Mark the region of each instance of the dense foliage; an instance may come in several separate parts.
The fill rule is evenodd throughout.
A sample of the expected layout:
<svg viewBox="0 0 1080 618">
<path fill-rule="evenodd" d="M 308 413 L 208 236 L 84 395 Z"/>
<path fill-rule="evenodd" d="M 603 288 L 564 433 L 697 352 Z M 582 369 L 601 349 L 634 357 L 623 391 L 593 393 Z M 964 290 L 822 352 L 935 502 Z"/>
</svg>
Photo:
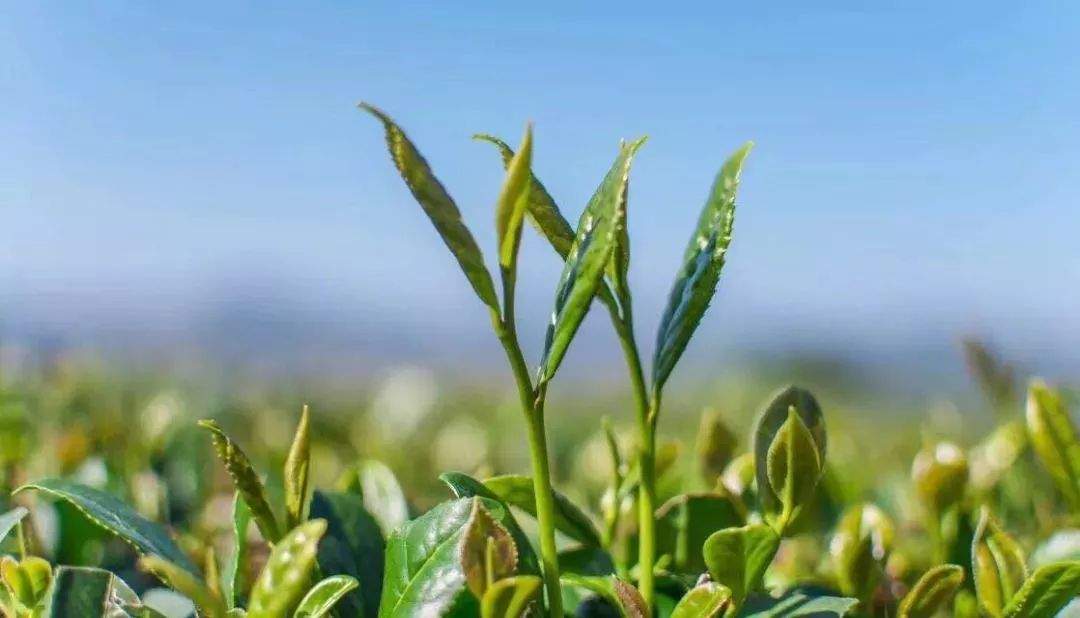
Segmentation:
<svg viewBox="0 0 1080 618">
<path fill-rule="evenodd" d="M 1080 447 L 1067 393 L 1032 379 L 1024 395 L 1013 372 L 973 341 L 966 347 L 972 368 L 997 415 L 997 426 L 982 437 L 956 443 L 925 436 L 914 448 L 909 433 L 860 441 L 828 429 L 827 419 L 851 420 L 830 411 L 829 400 L 798 386 L 783 387 L 761 403 L 745 448 L 732 425 L 710 410 L 700 418 L 691 473 L 676 444 L 658 438 L 665 389 L 716 291 L 732 237 L 738 182 L 751 145 L 738 149 L 721 166 L 688 242 L 656 335 L 650 371 L 646 373 L 636 339 L 629 277 L 630 243 L 626 230 L 631 161 L 645 139 L 624 143 L 574 229 L 531 169 L 533 140 L 530 126 L 516 152 L 498 137 L 477 136 L 499 149 L 507 174 L 496 207 L 498 286 L 451 196 L 403 131 L 384 112 L 362 105 L 382 123 L 393 163 L 459 265 L 487 313 L 510 370 L 520 420 L 502 429 L 504 443 L 525 436 L 529 474 L 511 474 L 478 460 L 466 471 L 430 471 L 421 454 L 392 441 L 382 448 L 394 467 L 371 457 L 351 462 L 355 445 L 342 417 L 302 408 L 294 429 L 281 428 L 281 415 L 257 415 L 234 409 L 194 424 L 184 416 L 176 393 L 159 394 L 127 413 L 145 394 L 141 387 L 96 381 L 60 368 L 42 379 L 17 381 L 0 398 L 0 456 L 11 507 L 0 518 L 0 610 L 10 618 L 48 616 L 365 617 L 443 616 L 716 617 L 877 616 L 1046 617 L 1059 615 L 1080 591 Z M 573 431 L 594 436 L 600 456 L 581 463 L 558 490 L 546 418 L 559 416 L 548 395 L 582 321 L 594 303 L 605 308 L 624 354 L 633 413 Z M 564 261 L 537 371 L 523 358 L 514 308 L 518 248 L 528 219 Z M 438 478 L 443 494 L 405 492 L 405 475 Z M 473 442 L 451 436 L 450 447 L 468 450 Z M 914 455 L 901 473 L 893 462 Z"/>
</svg>

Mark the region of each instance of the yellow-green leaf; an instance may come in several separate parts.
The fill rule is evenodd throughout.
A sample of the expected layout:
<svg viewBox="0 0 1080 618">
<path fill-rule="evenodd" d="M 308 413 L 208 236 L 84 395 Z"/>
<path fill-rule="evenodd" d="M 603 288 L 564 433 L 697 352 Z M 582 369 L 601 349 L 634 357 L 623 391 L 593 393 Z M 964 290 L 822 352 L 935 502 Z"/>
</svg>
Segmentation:
<svg viewBox="0 0 1080 618">
<path fill-rule="evenodd" d="M 1067 561 L 1049 564 L 1036 570 L 1025 582 L 1004 611 L 1005 618 L 1051 618 L 1080 594 L 1080 561 Z"/>
<path fill-rule="evenodd" d="M 308 406 L 304 405 L 301 416 L 284 468 L 284 480 L 286 515 L 286 527 L 290 529 L 298 525 L 304 518 L 304 509 L 307 491 L 310 462 L 310 437 L 309 433 L 310 421 Z"/>
<path fill-rule="evenodd" d="M 768 526 L 759 523 L 737 528 L 730 528 L 716 532 L 707 539 L 702 549 L 707 567 L 712 579 L 730 590 L 732 601 L 736 607 L 740 606 L 748 594 L 754 591 L 760 584 L 779 547 L 780 539 L 774 530 Z"/>
<path fill-rule="evenodd" d="M 841 518 L 829 546 L 841 592 L 847 596 L 868 600 L 878 585 L 884 573 L 884 563 L 891 548 L 896 527 L 888 516 L 875 505 L 868 503 L 860 503 L 849 508 Z"/>
<path fill-rule="evenodd" d="M 718 618 L 731 602 L 731 591 L 724 586 L 715 582 L 704 582 L 691 589 L 678 603 L 669 618 Z"/>
<path fill-rule="evenodd" d="M 279 526 L 268 501 L 264 485 L 244 451 L 212 420 L 202 420 L 197 424 L 210 432 L 217 455 L 232 478 L 236 489 L 241 493 L 263 537 L 270 543 L 276 543 L 281 535 Z"/>
<path fill-rule="evenodd" d="M 1026 579 L 1027 571 L 1022 550 L 1016 542 L 1000 527 L 987 508 L 983 507 L 973 540 L 972 551 L 973 574 L 979 604 L 983 611 L 993 617 L 1001 616 L 1005 608 L 1020 589 Z"/>
<path fill-rule="evenodd" d="M 533 575 L 523 575 L 503 579 L 496 582 L 485 591 L 481 604 L 481 618 L 520 618 L 525 615 L 530 606 L 538 599 L 541 585 L 540 577 Z"/>
<path fill-rule="evenodd" d="M 927 571 L 916 583 L 903 599 L 898 608 L 898 618 L 931 618 L 950 603 L 964 581 L 964 569 L 957 565 L 947 564 L 937 566 Z"/>
<path fill-rule="evenodd" d="M 139 561 L 139 566 L 144 570 L 152 573 L 168 586 L 174 590 L 188 597 L 204 613 L 210 618 L 218 618 L 224 616 L 227 611 L 226 605 L 221 598 L 213 594 L 206 584 L 199 580 L 194 575 L 162 557 L 155 555 L 143 556 Z"/>
<path fill-rule="evenodd" d="M 461 562 L 468 589 L 478 598 L 482 599 L 486 591 L 494 582 L 512 575 L 517 571 L 517 550 L 510 533 L 504 526 L 495 520 L 478 499 L 473 504 L 471 515 L 464 531 L 461 549 Z"/>
<path fill-rule="evenodd" d="M 288 533 L 276 544 L 252 589 L 248 612 L 249 618 L 282 618 L 295 607 L 309 586 L 309 579 L 315 567 L 318 543 L 327 529 L 326 520 L 314 519 L 303 523 Z"/>
<path fill-rule="evenodd" d="M 1074 510 L 1080 509 L 1080 442 L 1077 431 L 1059 394 L 1041 381 L 1035 380 L 1030 384 L 1026 406 L 1027 426 L 1032 445 L 1041 462 Z"/>
<path fill-rule="evenodd" d="M 336 575 L 324 579 L 314 586 L 304 597 L 299 604 L 294 614 L 294 618 L 322 618 L 328 615 L 336 604 L 347 594 L 358 586 L 357 580 L 351 576 L 343 575 Z"/>
<path fill-rule="evenodd" d="M 499 262 L 504 269 L 511 269 L 515 261 L 520 242 L 522 226 L 529 200 L 532 152 L 532 126 L 528 125 L 521 146 L 510 162 L 504 183 L 497 202 L 496 223 L 497 238 L 499 246 Z"/>
</svg>

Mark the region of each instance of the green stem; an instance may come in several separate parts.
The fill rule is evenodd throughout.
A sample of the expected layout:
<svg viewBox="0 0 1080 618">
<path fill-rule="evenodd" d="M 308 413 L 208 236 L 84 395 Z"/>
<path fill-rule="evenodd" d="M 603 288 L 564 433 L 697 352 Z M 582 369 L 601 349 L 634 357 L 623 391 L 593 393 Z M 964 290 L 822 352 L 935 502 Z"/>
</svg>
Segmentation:
<svg viewBox="0 0 1080 618">
<path fill-rule="evenodd" d="M 543 581 L 547 596 L 550 615 L 554 618 L 563 618 L 562 598 L 554 524 L 554 500 L 549 466 L 544 419 L 544 404 L 546 388 L 542 385 L 535 391 L 529 370 L 523 356 L 517 336 L 516 329 L 513 292 L 515 280 L 513 272 L 503 269 L 503 314 L 501 318 L 493 309 L 492 320 L 498 337 L 505 350 L 519 393 L 520 403 L 526 419 L 540 539 L 540 552 Z"/>
<path fill-rule="evenodd" d="M 656 419 L 660 403 L 659 393 L 655 393 L 650 403 L 633 326 L 632 304 L 630 294 L 624 291 L 619 294 L 622 311 L 621 316 L 614 303 L 607 303 L 625 358 L 630 378 L 638 424 L 640 448 L 639 455 L 640 482 L 638 496 L 639 558 L 639 589 L 650 611 L 654 608 L 655 585 L 653 569 L 656 561 L 655 513 L 657 506 L 655 460 L 656 434 Z"/>
</svg>

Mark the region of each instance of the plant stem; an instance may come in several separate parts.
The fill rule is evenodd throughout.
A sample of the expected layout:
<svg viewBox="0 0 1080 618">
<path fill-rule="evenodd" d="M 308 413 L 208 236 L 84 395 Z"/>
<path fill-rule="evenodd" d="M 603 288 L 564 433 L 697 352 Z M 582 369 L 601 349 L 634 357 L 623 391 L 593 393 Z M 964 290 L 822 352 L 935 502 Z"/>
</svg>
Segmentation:
<svg viewBox="0 0 1080 618">
<path fill-rule="evenodd" d="M 535 389 L 517 337 L 514 306 L 514 290 L 515 276 L 511 270 L 503 269 L 503 316 L 492 311 L 492 320 L 499 339 L 506 353 L 518 389 L 521 406 L 526 420 L 540 540 L 540 553 L 543 581 L 547 596 L 550 615 L 554 618 L 563 618 L 562 599 L 554 523 L 554 503 L 547 449 L 544 419 L 544 405 L 546 390 L 544 386 Z"/>
<path fill-rule="evenodd" d="M 650 611 L 654 608 L 654 576 L 653 569 L 656 559 L 655 515 L 656 506 L 655 443 L 655 427 L 660 398 L 657 392 L 650 403 L 639 353 L 633 329 L 632 300 L 628 291 L 620 290 L 619 297 L 622 312 L 621 316 L 614 303 L 607 303 L 627 364 L 638 422 L 640 447 L 639 458 L 640 480 L 638 501 L 639 553 L 639 589 Z"/>
</svg>

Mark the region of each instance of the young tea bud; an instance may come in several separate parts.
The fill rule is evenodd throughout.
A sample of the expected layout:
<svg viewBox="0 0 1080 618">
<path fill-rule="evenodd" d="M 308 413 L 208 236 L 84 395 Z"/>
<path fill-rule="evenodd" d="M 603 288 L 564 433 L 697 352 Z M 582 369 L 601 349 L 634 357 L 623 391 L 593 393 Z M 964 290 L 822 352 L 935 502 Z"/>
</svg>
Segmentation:
<svg viewBox="0 0 1080 618">
<path fill-rule="evenodd" d="M 779 393 L 760 415 L 754 435 L 755 471 L 762 511 L 778 531 L 782 532 L 798 512 L 811 498 L 823 474 L 826 451 L 826 435 L 824 419 L 819 406 L 812 394 L 803 389 L 792 386 Z"/>
<path fill-rule="evenodd" d="M 877 587 L 883 574 L 883 564 L 891 547 L 895 533 L 895 526 L 891 519 L 877 506 L 868 503 L 856 505 L 848 509 L 840 521 L 829 547 L 835 565 L 836 575 L 840 589 L 845 595 L 865 600 L 869 598 Z"/>
<path fill-rule="evenodd" d="M 935 513 L 941 513 L 961 500 L 968 482 L 969 470 L 967 458 L 962 449 L 952 442 L 940 442 L 933 448 L 920 452 L 913 461 L 912 478 L 916 493 L 921 501 Z"/>
</svg>

